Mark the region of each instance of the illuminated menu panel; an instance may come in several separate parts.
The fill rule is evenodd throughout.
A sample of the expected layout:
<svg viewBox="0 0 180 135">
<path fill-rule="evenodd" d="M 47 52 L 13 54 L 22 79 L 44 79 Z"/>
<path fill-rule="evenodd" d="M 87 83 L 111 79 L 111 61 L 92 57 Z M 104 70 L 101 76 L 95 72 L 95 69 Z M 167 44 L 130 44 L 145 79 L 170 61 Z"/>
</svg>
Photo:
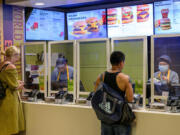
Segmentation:
<svg viewBox="0 0 180 135">
<path fill-rule="evenodd" d="M 63 12 L 49 11 L 45 10 L 33 9 L 33 10 L 27 21 L 26 26 L 26 40 L 64 40 L 64 29 L 65 25 L 64 20 L 64 14 Z"/>
<path fill-rule="evenodd" d="M 129 6 L 125 7 L 113 8 L 108 9 L 107 17 L 108 21 L 108 37 L 119 37 L 132 36 L 136 36 L 153 35 L 153 8 L 152 4 L 144 4 L 146 5 Z"/>
<path fill-rule="evenodd" d="M 180 0 L 168 0 L 166 1 L 156 2 L 154 3 L 155 19 L 155 34 L 167 34 L 176 33 L 180 33 Z"/>
<path fill-rule="evenodd" d="M 68 38 L 69 40 L 78 39 L 98 38 L 103 38 L 107 37 L 106 30 L 106 18 L 105 9 L 101 9 L 99 10 L 86 11 L 80 12 L 69 13 L 67 14 L 68 30 Z"/>
</svg>

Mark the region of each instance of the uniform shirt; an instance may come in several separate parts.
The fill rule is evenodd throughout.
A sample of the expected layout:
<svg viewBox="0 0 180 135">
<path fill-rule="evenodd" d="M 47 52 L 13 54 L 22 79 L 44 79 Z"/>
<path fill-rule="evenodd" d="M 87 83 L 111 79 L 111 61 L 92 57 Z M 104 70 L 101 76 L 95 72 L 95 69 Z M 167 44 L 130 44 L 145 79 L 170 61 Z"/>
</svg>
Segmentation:
<svg viewBox="0 0 180 135">
<path fill-rule="evenodd" d="M 174 71 L 170 70 L 170 74 L 169 81 L 171 84 L 179 84 L 179 79 L 178 74 Z M 161 84 L 167 84 L 167 81 L 162 79 L 162 72 L 161 75 L 159 70 L 158 72 L 154 73 L 154 77 L 160 80 Z M 166 78 L 167 76 L 168 72 L 167 74 L 166 72 Z M 160 78 L 159 76 L 160 73 Z"/>
<path fill-rule="evenodd" d="M 51 81 L 57 81 L 58 76 L 59 72 L 58 68 L 56 67 L 52 73 L 51 77 Z M 67 70 L 64 71 L 66 72 L 61 72 L 60 77 L 58 81 L 61 82 L 67 82 Z M 72 80 L 73 78 L 73 67 L 69 66 L 68 65 L 69 75 L 69 79 Z"/>
</svg>

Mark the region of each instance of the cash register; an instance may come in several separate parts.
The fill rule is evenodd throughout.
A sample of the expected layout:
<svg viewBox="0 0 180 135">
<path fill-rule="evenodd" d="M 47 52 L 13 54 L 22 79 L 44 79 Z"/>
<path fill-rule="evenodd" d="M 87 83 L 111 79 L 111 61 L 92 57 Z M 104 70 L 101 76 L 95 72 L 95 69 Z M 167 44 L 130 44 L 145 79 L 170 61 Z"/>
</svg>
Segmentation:
<svg viewBox="0 0 180 135">
<path fill-rule="evenodd" d="M 180 84 L 172 84 L 170 90 L 169 95 L 167 101 L 167 106 L 168 110 L 167 111 L 176 113 L 179 112 L 180 112 Z"/>
</svg>

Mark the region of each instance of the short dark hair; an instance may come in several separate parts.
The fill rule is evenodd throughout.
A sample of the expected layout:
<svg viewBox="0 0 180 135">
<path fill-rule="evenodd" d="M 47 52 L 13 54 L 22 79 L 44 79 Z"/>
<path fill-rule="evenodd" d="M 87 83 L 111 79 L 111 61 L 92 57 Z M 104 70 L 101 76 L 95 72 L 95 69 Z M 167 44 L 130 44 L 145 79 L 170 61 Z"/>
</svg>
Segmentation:
<svg viewBox="0 0 180 135">
<path fill-rule="evenodd" d="M 123 52 L 119 51 L 116 51 L 112 52 L 112 53 L 110 57 L 110 61 L 112 65 L 116 65 L 120 64 L 120 63 L 125 61 L 125 54 Z"/>
<path fill-rule="evenodd" d="M 60 53 L 58 54 L 58 58 L 62 58 L 65 59 L 66 63 L 68 63 L 68 61 L 65 56 L 64 54 Z"/>
</svg>

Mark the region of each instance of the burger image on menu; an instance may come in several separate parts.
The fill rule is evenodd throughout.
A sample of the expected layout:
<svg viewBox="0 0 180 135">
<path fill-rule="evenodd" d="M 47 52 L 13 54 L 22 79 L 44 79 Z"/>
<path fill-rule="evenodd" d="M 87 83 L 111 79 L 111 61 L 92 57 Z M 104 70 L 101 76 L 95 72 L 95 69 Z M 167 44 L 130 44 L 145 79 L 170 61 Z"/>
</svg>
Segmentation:
<svg viewBox="0 0 180 135">
<path fill-rule="evenodd" d="M 131 7 L 123 7 L 122 10 L 122 24 L 125 24 L 133 22 L 133 12 Z"/>
<path fill-rule="evenodd" d="M 112 25 L 116 24 L 117 20 L 117 9 L 111 8 L 113 9 L 108 9 L 107 14 L 108 25 Z"/>
<path fill-rule="evenodd" d="M 86 34 L 87 33 L 86 26 L 86 22 L 84 21 L 78 21 L 74 23 L 73 26 L 73 34 Z"/>
<path fill-rule="evenodd" d="M 34 22 L 32 26 L 31 27 L 32 30 L 34 30 L 38 29 L 38 22 Z"/>
<path fill-rule="evenodd" d="M 162 30 L 166 30 L 171 29 L 171 25 L 170 20 L 169 18 L 163 18 L 161 19 L 160 20 L 160 26 Z"/>
<path fill-rule="evenodd" d="M 167 8 L 168 9 L 163 9 L 161 10 L 162 18 L 161 20 L 160 18 L 160 26 L 162 30 L 166 30 L 171 29 L 171 23 L 169 18 L 168 17 L 169 9 Z"/>
<path fill-rule="evenodd" d="M 90 17 L 86 19 L 87 26 L 87 30 L 90 32 L 98 32 L 101 24 L 100 25 L 100 21 L 95 17 Z"/>
<path fill-rule="evenodd" d="M 148 21 L 149 17 L 149 5 L 145 4 L 146 5 L 138 5 L 137 8 L 137 22 L 144 22 Z"/>
<path fill-rule="evenodd" d="M 156 20 L 155 23 L 155 27 L 157 28 L 161 28 L 163 30 L 167 30 L 171 29 L 171 21 L 168 17 L 169 9 L 168 8 L 166 9 L 161 9 L 162 19 Z"/>
</svg>

